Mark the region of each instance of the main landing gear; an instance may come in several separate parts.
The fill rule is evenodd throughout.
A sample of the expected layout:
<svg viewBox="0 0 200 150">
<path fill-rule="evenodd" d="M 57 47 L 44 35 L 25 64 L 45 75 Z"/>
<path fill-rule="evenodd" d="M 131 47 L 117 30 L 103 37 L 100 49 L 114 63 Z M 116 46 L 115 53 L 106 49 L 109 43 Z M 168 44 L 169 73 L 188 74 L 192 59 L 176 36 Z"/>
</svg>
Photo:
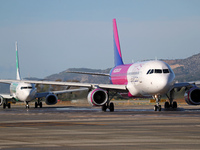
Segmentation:
<svg viewBox="0 0 200 150">
<path fill-rule="evenodd" d="M 175 109 L 177 108 L 177 102 L 172 100 L 174 100 L 174 91 L 175 93 L 174 89 L 170 91 L 169 95 L 166 94 L 167 98 L 168 96 L 169 102 L 165 102 L 164 107 L 166 109 L 172 108 Z M 154 111 L 161 111 L 161 105 L 159 105 L 159 104 L 161 97 L 160 95 L 155 95 L 154 97 L 156 100 L 156 105 L 154 105 Z"/>
<path fill-rule="evenodd" d="M 118 93 L 116 92 L 110 99 L 109 96 L 109 90 L 108 92 L 108 100 L 102 107 L 102 111 L 106 112 L 107 108 L 110 109 L 110 112 L 114 112 L 114 103 L 112 102 L 110 102 L 113 97 Z"/>
<path fill-rule="evenodd" d="M 3 104 L 3 109 L 7 108 L 6 107 L 10 109 L 11 107 L 11 103 L 7 103 L 9 102 L 6 100 L 5 101 Z"/>
<path fill-rule="evenodd" d="M 42 103 L 38 97 L 38 101 L 36 102 L 35 103 L 35 107 L 36 109 L 39 105 L 40 108 L 42 108 Z"/>
<path fill-rule="evenodd" d="M 164 104 L 165 109 L 171 108 L 176 109 L 177 107 L 177 102 L 172 100 L 174 100 L 174 91 L 175 93 L 174 89 L 172 90 L 171 90 L 169 94 L 171 95 L 167 95 L 166 93 L 167 98 L 168 96 L 169 102 L 165 102 L 165 106 Z"/>
<path fill-rule="evenodd" d="M 114 112 L 114 103 L 112 101 L 111 103 L 107 103 L 102 106 L 102 111 L 106 112 L 107 107 L 109 110 L 110 108 L 110 112 Z"/>
</svg>

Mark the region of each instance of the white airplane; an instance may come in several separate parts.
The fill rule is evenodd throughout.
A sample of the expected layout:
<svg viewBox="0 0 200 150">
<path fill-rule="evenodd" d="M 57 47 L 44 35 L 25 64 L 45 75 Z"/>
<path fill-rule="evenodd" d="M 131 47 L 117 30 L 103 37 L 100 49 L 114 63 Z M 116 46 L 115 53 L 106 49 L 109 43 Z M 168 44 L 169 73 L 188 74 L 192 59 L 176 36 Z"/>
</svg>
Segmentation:
<svg viewBox="0 0 200 150">
<path fill-rule="evenodd" d="M 38 99 L 36 103 L 35 101 L 35 108 L 39 107 L 42 108 L 42 105 L 41 98 L 45 97 L 45 103 L 48 105 L 52 105 L 56 104 L 58 99 L 56 95 L 59 94 L 77 91 L 77 89 L 70 90 L 54 91 L 48 92 L 38 93 L 34 83 L 28 83 L 21 80 L 19 66 L 18 52 L 17 41 L 16 44 L 16 67 L 17 71 L 16 78 L 18 80 L 11 80 L 5 81 L 1 80 L 0 82 L 5 83 L 9 83 L 10 85 L 10 94 L 0 94 L 0 105 L 4 104 L 3 105 L 4 110 L 7 106 L 9 108 L 11 107 L 11 103 L 10 102 L 14 100 L 15 101 L 20 101 L 25 102 L 26 106 L 26 108 L 29 108 L 29 102 L 34 101 L 32 100 Z M 85 90 L 89 90 L 87 89 L 78 89 L 78 91 Z"/>
<path fill-rule="evenodd" d="M 96 75 L 100 75 L 109 76 L 111 84 L 100 84 L 65 82 L 40 81 L 28 81 L 23 80 L 24 83 L 46 84 L 57 85 L 62 85 L 78 87 L 85 87 L 90 89 L 90 92 L 88 94 L 88 101 L 91 105 L 96 106 L 101 106 L 103 111 L 106 111 L 106 109 L 110 109 L 110 111 L 114 111 L 114 105 L 111 101 L 112 97 L 110 97 L 110 91 L 115 91 L 117 95 L 117 93 L 126 93 L 127 96 L 132 97 L 153 97 L 156 101 L 156 105 L 154 105 L 154 111 L 161 111 L 161 106 L 159 103 L 163 95 L 167 96 L 170 102 L 165 102 L 164 108 L 177 108 L 177 103 L 174 99 L 174 93 L 176 89 L 179 90 L 185 86 L 185 98 L 186 102 L 190 105 L 200 105 L 200 89 L 195 85 L 200 84 L 200 82 L 175 83 L 175 75 L 173 71 L 168 64 L 162 61 L 155 60 L 153 61 L 146 61 L 129 64 L 125 64 L 123 63 L 119 39 L 116 22 L 116 19 L 113 19 L 114 44 L 114 45 L 114 52 L 115 68 L 111 69 L 110 74 L 95 73 L 77 72 L 72 73 L 79 73 Z M 11 81 L 9 80 L 1 80 L 0 82 L 7 81 Z"/>
</svg>

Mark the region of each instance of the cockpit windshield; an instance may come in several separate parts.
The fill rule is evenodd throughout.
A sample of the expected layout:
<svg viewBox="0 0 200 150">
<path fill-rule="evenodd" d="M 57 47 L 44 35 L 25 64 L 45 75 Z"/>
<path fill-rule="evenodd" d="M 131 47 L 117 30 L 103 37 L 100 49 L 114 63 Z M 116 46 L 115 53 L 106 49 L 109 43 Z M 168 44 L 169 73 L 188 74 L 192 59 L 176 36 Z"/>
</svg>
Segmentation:
<svg viewBox="0 0 200 150">
<path fill-rule="evenodd" d="M 32 87 L 21 87 L 22 91 L 24 89 L 32 89 Z"/>
<path fill-rule="evenodd" d="M 148 74 L 160 74 L 164 73 L 165 74 L 170 73 L 170 70 L 168 69 L 149 69 L 147 73 Z"/>
</svg>

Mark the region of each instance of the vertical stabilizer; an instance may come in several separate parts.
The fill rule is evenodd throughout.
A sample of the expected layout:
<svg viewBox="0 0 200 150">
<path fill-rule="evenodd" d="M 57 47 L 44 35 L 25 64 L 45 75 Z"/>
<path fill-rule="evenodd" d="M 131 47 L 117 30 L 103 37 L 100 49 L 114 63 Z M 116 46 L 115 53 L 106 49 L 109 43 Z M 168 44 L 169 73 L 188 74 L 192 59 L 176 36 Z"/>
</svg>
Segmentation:
<svg viewBox="0 0 200 150">
<path fill-rule="evenodd" d="M 18 50 L 18 46 L 16 41 L 15 45 L 16 51 L 16 69 L 17 73 L 16 74 L 16 78 L 17 80 L 21 80 L 19 67 L 19 63 Z"/>
<path fill-rule="evenodd" d="M 119 40 L 118 32 L 117 28 L 116 19 L 113 19 L 113 29 L 114 43 L 114 58 L 115 66 L 122 65 L 124 64 L 122 58 L 121 50 Z"/>
</svg>

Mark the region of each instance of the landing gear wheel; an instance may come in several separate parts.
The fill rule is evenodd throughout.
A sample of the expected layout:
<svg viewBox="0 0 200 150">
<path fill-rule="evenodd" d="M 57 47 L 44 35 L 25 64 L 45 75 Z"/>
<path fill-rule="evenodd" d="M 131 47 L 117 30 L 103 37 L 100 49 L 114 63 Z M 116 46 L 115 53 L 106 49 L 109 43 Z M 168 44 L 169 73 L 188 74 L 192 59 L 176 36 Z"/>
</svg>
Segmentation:
<svg viewBox="0 0 200 150">
<path fill-rule="evenodd" d="M 177 102 L 175 100 L 172 105 L 173 106 L 171 107 L 176 109 L 177 107 Z"/>
<path fill-rule="evenodd" d="M 165 102 L 164 107 L 165 109 L 170 108 L 170 106 L 169 102 Z"/>
<path fill-rule="evenodd" d="M 27 103 L 26 108 L 27 109 L 29 109 L 29 105 Z"/>
<path fill-rule="evenodd" d="M 35 102 L 35 108 L 37 108 L 38 104 L 39 103 Z"/>
<path fill-rule="evenodd" d="M 6 107 L 6 104 L 4 102 L 3 104 L 3 109 L 7 108 Z"/>
<path fill-rule="evenodd" d="M 11 104 L 9 102 L 7 105 L 9 109 L 11 108 Z"/>
<path fill-rule="evenodd" d="M 40 108 L 42 108 L 42 102 L 39 103 Z"/>
<path fill-rule="evenodd" d="M 105 103 L 102 107 L 102 111 L 106 112 L 107 107 Z"/>
<path fill-rule="evenodd" d="M 154 111 L 157 111 L 158 108 L 157 105 L 154 105 Z"/>
<path fill-rule="evenodd" d="M 113 112 L 114 110 L 114 103 L 111 102 L 110 105 L 109 110 L 110 108 L 110 112 Z"/>
<path fill-rule="evenodd" d="M 158 111 L 161 111 L 161 105 L 158 106 Z"/>
</svg>

